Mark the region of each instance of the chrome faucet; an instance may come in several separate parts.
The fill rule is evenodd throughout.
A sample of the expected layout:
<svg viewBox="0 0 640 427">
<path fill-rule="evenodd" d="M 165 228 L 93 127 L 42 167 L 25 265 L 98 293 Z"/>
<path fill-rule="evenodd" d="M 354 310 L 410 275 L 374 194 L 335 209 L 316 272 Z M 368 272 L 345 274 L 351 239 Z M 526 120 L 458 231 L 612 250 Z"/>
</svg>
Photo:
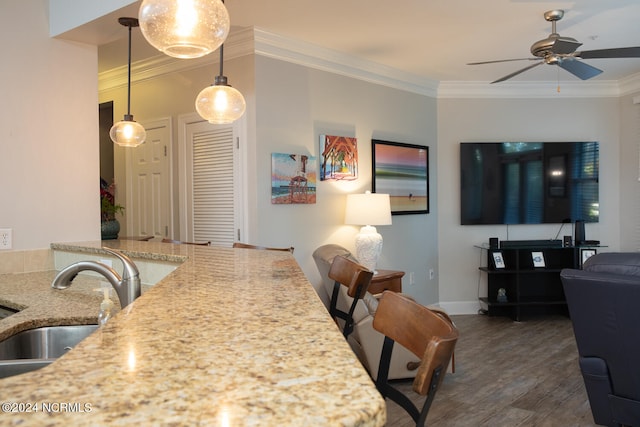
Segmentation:
<svg viewBox="0 0 640 427">
<path fill-rule="evenodd" d="M 130 258 L 118 251 L 104 247 L 102 249 L 120 259 L 124 266 L 122 277 L 112 268 L 100 262 L 94 261 L 83 261 L 77 262 L 66 267 L 58 273 L 52 282 L 51 287 L 57 289 L 65 289 L 69 287 L 76 275 L 82 271 L 90 270 L 98 273 L 105 277 L 111 284 L 114 288 L 119 298 L 121 307 L 124 308 L 141 295 L 141 284 L 137 267 Z"/>
</svg>

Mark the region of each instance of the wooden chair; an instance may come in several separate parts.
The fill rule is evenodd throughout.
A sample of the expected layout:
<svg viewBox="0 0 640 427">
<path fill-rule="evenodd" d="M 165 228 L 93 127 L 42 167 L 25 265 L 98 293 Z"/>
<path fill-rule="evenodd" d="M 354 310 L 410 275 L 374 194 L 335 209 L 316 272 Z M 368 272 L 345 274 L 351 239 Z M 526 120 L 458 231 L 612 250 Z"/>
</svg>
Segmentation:
<svg viewBox="0 0 640 427">
<path fill-rule="evenodd" d="M 353 314 L 358 300 L 363 298 L 369 286 L 374 273 L 361 265 L 343 256 L 335 256 L 332 262 L 328 275 L 330 279 L 334 280 L 334 285 L 330 305 L 330 314 L 334 319 L 339 318 L 345 321 L 343 329 L 343 334 L 346 339 L 353 330 Z M 343 311 L 337 308 L 338 297 L 341 285 L 347 287 L 347 295 L 353 299 L 348 312 Z"/>
<path fill-rule="evenodd" d="M 436 307 L 430 306 L 429 310 L 441 317 L 446 321 L 451 324 L 455 326 L 454 322 L 450 317 L 445 311 L 441 309 Z M 455 351 L 453 351 L 451 358 L 451 373 L 455 373 Z M 421 362 L 411 362 L 407 365 L 413 365 L 411 364 L 416 363 L 416 367 L 410 366 L 412 369 L 417 369 Z"/>
<path fill-rule="evenodd" d="M 294 247 L 281 248 L 273 247 L 258 246 L 254 245 L 237 242 L 233 243 L 233 248 L 240 248 L 251 249 L 264 250 L 285 251 L 287 251 L 293 253 L 294 251 Z"/>
<path fill-rule="evenodd" d="M 211 246 L 211 242 L 210 241 L 204 242 L 199 243 L 182 241 L 163 238 L 162 241 L 164 243 L 184 244 L 196 245 L 203 246 Z"/>
<path fill-rule="evenodd" d="M 419 427 L 426 425 L 427 414 L 445 374 L 459 335 L 457 328 L 443 317 L 412 300 L 394 292 L 385 291 L 380 299 L 373 323 L 373 327 L 385 336 L 376 383 L 376 387 L 385 398 L 389 398 L 406 410 Z M 413 391 L 427 397 L 420 411 L 409 398 L 391 385 L 388 379 L 388 371 L 394 342 L 401 344 L 422 360 L 413 383 Z"/>
</svg>

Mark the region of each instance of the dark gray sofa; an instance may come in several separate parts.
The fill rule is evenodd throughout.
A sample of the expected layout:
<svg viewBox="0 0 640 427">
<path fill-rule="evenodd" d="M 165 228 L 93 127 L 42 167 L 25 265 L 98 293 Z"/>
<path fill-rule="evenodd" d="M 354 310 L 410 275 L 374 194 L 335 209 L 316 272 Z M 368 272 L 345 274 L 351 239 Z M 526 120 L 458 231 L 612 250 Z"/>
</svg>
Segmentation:
<svg viewBox="0 0 640 427">
<path fill-rule="evenodd" d="M 582 270 L 566 269 L 560 272 L 578 348 L 580 368 L 583 376 L 594 420 L 598 425 L 617 426 L 640 426 L 640 252 L 634 253 L 602 253 L 593 256 L 586 261 Z"/>
</svg>

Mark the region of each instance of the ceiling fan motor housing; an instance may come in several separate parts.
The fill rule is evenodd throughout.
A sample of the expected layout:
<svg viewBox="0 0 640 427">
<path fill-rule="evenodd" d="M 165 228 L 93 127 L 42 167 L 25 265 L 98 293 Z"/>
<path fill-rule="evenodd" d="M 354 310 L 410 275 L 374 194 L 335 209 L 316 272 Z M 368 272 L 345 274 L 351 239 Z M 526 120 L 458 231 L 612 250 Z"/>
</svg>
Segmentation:
<svg viewBox="0 0 640 427">
<path fill-rule="evenodd" d="M 570 37 L 562 37 L 555 33 L 553 33 L 547 38 L 536 42 L 532 45 L 530 50 L 532 54 L 537 57 L 544 58 L 550 54 L 569 54 L 574 52 L 582 44 L 575 39 Z"/>
</svg>

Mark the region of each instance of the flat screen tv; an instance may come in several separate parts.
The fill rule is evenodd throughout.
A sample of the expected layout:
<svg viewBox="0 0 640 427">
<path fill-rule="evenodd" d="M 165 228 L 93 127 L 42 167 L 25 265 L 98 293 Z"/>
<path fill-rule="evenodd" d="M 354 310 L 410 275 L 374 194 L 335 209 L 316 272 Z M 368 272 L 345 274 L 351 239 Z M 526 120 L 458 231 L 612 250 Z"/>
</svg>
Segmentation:
<svg viewBox="0 0 640 427">
<path fill-rule="evenodd" d="M 461 202 L 461 225 L 488 224 L 535 224 L 573 222 L 580 220 L 587 222 L 599 222 L 599 146 L 598 142 L 460 142 Z"/>
</svg>

